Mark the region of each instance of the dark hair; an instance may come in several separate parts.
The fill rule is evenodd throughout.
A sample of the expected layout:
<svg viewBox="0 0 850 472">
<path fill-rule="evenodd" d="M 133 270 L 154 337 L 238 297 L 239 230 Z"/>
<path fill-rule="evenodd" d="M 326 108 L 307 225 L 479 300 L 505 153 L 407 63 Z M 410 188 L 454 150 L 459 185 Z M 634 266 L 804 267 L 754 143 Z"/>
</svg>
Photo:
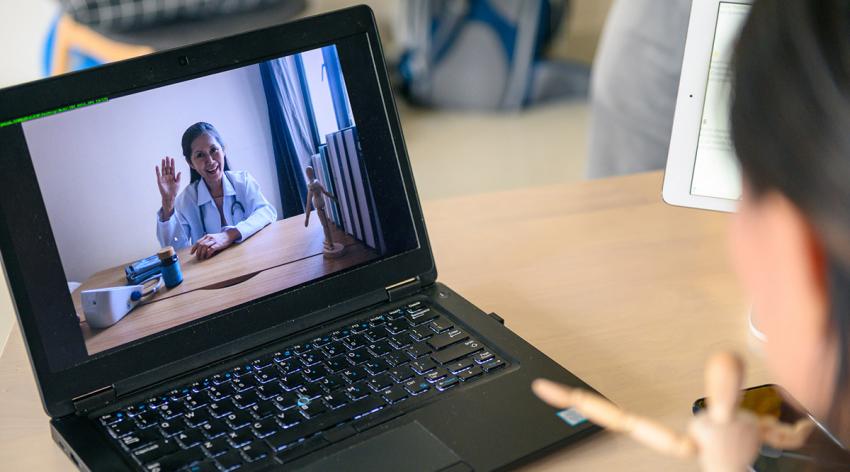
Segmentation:
<svg viewBox="0 0 850 472">
<path fill-rule="evenodd" d="M 197 122 L 186 129 L 181 139 L 182 151 L 187 163 L 190 168 L 190 184 L 199 181 L 202 177 L 192 168 L 191 161 L 192 151 L 191 146 L 193 141 L 199 136 L 205 133 L 210 135 L 217 141 L 223 150 L 225 146 L 220 134 L 212 124 L 205 122 Z M 229 171 L 228 160 L 225 158 L 223 171 Z"/>
<path fill-rule="evenodd" d="M 838 365 L 831 409 L 827 421 L 834 433 L 846 444 L 850 439 L 850 292 L 850 0 L 757 0 L 743 29 L 735 52 L 731 114 L 732 137 L 743 173 L 756 199 L 769 191 L 777 191 L 789 199 L 807 218 L 825 250 L 831 323 L 838 348 Z"/>
</svg>

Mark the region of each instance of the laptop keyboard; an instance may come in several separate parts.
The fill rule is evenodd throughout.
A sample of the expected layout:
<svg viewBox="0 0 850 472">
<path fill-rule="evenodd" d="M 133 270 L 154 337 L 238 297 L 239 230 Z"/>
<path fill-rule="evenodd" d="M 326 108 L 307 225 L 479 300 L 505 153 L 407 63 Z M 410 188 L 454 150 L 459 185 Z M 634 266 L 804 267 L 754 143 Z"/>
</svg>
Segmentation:
<svg viewBox="0 0 850 472">
<path fill-rule="evenodd" d="M 259 470 L 273 464 L 287 463 L 399 415 L 416 400 L 436 395 L 464 383 L 474 381 L 506 365 L 504 360 L 461 328 L 420 301 L 404 307 L 362 319 L 342 329 L 332 330 L 305 343 L 290 346 L 184 386 L 162 393 L 142 402 L 99 417 L 99 421 L 109 436 L 143 471 L 240 471 Z"/>
</svg>

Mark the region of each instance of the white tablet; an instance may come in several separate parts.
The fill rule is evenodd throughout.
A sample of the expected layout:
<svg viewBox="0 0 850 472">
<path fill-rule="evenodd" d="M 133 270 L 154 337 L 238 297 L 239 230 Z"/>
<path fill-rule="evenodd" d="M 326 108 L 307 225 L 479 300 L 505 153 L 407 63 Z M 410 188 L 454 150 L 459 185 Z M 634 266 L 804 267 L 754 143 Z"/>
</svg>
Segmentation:
<svg viewBox="0 0 850 472">
<path fill-rule="evenodd" d="M 741 195 L 741 178 L 729 131 L 729 100 L 731 88 L 731 57 L 739 32 L 747 17 L 752 2 L 747 0 L 726 1 L 722 0 L 694 0 L 692 5 L 670 144 L 662 193 L 665 202 L 673 205 L 733 212 Z"/>
</svg>

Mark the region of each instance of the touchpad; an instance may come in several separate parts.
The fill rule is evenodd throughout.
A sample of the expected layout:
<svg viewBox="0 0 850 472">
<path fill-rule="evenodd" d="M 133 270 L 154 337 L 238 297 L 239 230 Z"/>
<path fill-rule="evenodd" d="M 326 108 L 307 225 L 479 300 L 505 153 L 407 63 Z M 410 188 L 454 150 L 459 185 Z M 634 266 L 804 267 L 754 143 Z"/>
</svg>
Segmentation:
<svg viewBox="0 0 850 472">
<path fill-rule="evenodd" d="M 360 443 L 321 459 L 306 466 L 301 470 L 312 471 L 344 470 L 349 471 L 433 471 L 443 469 L 460 462 L 460 458 L 449 448 L 418 422 L 414 421 L 403 426 L 386 432 Z"/>
</svg>

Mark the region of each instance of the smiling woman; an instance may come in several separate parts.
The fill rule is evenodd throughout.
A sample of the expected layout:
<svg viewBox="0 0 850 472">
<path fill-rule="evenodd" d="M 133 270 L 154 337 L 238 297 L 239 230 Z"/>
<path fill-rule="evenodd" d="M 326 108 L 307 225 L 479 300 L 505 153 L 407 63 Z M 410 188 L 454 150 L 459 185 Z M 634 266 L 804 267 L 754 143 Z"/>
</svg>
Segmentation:
<svg viewBox="0 0 850 472">
<path fill-rule="evenodd" d="M 267 201 L 253 177 L 246 171 L 231 172 L 226 159 L 224 141 L 213 125 L 198 121 L 184 132 L 182 139 L 183 154 L 190 169 L 190 184 L 178 194 L 182 172 L 176 171 L 174 159 L 166 156 L 156 168 L 157 185 L 163 201 L 157 217 L 157 235 L 161 245 L 179 248 L 192 246 L 191 253 L 203 260 L 209 258 L 233 244 L 243 241 L 277 219 L 277 212 Z"/>
</svg>

